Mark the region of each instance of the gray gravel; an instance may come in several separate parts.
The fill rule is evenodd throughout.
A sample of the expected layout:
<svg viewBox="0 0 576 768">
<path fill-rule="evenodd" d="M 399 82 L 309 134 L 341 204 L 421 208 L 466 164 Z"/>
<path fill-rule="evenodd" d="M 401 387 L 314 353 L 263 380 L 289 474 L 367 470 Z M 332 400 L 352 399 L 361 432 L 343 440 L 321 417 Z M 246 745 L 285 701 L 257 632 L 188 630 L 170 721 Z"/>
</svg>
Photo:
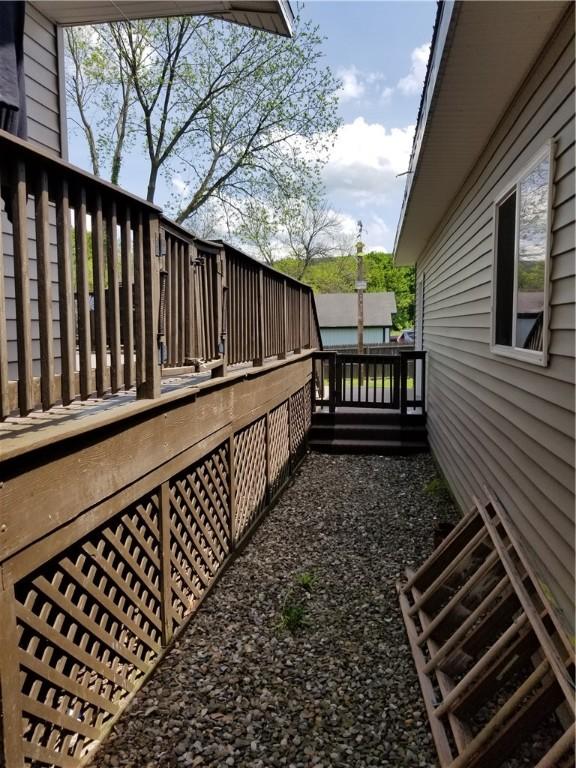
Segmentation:
<svg viewBox="0 0 576 768">
<path fill-rule="evenodd" d="M 451 504 L 424 492 L 424 486 L 436 473 L 430 456 L 400 458 L 311 455 L 306 459 L 295 480 L 271 512 L 140 693 L 95 758 L 94 766 L 129 766 L 135 768 L 176 768 L 180 766 L 235 766 L 245 768 L 338 768 L 436 766 L 435 754 L 396 597 L 395 582 L 407 565 L 416 565 L 433 549 L 432 528 L 438 522 L 458 516 Z M 294 601 L 304 605 L 305 622 L 294 635 L 279 625 L 285 603 Z M 310 591 L 298 585 L 301 574 L 314 575 Z"/>
</svg>

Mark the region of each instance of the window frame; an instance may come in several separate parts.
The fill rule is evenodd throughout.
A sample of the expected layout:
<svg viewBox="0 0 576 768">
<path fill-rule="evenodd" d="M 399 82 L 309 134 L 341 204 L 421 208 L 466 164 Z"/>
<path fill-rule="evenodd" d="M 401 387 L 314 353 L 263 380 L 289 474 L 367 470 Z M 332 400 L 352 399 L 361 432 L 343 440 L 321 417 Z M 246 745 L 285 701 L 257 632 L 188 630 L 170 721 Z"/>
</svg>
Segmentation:
<svg viewBox="0 0 576 768">
<path fill-rule="evenodd" d="M 493 354 L 525 362 L 544 367 L 548 365 L 550 302 L 550 274 L 551 270 L 550 257 L 552 234 L 553 190 L 555 163 L 555 142 L 552 138 L 541 148 L 501 192 L 493 203 L 493 243 L 492 286 L 490 310 L 491 314 L 491 327 L 490 350 Z M 544 297 L 542 339 L 542 351 L 523 349 L 513 345 L 509 346 L 496 344 L 496 305 L 498 270 L 498 229 L 500 208 L 512 194 L 516 193 L 515 210 L 514 258 L 512 322 L 512 341 L 516 342 L 518 260 L 519 240 L 519 227 L 520 187 L 521 183 L 545 158 L 549 158 L 548 195 L 546 237 L 544 260 Z"/>
</svg>

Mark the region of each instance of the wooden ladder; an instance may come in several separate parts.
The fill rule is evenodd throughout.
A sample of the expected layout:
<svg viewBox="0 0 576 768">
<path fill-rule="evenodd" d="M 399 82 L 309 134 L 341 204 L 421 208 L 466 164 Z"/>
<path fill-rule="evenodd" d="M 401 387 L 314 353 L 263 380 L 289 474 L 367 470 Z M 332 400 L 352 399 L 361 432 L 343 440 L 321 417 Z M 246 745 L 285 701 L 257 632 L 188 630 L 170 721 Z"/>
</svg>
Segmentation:
<svg viewBox="0 0 576 768">
<path fill-rule="evenodd" d="M 475 508 L 467 514 L 417 571 L 406 570 L 406 580 L 397 584 L 400 603 L 441 768 L 496 768 L 529 741 L 536 728 L 560 706 L 565 731 L 549 749 L 534 761 L 535 768 L 567 768 L 574 765 L 574 651 L 516 539 L 513 527 L 497 500 L 488 492 L 486 505 L 474 498 Z"/>
</svg>

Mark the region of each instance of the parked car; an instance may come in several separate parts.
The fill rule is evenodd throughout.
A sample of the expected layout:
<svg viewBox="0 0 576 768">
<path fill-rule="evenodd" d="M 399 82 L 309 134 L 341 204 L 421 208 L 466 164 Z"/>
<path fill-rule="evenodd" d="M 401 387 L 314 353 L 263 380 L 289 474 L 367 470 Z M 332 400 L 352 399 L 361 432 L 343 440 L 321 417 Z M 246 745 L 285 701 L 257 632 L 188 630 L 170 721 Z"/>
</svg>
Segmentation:
<svg viewBox="0 0 576 768">
<path fill-rule="evenodd" d="M 414 329 L 405 329 L 398 335 L 396 340 L 398 344 L 414 345 L 415 339 Z"/>
</svg>

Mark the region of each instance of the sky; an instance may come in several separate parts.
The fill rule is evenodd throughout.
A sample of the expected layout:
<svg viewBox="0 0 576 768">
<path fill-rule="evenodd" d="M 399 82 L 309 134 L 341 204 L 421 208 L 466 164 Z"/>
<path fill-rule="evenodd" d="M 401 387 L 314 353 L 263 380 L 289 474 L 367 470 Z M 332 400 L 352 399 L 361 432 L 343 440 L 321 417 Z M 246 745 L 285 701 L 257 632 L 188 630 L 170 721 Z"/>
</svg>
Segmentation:
<svg viewBox="0 0 576 768">
<path fill-rule="evenodd" d="M 306 0 L 302 13 L 318 25 L 324 37 L 325 62 L 342 81 L 339 110 L 342 123 L 323 175 L 329 205 L 339 216 L 348 235 L 356 232 L 358 219 L 363 223 L 363 240 L 367 249 L 392 251 L 406 177 L 397 175 L 407 171 L 436 9 L 434 0 L 399 0 L 392 2 L 381 0 Z M 143 166 L 136 153 L 126 162 L 121 179 L 122 186 L 141 196 L 146 187 Z M 72 133 L 69 147 L 70 161 L 89 169 L 89 160 L 82 138 Z M 160 206 L 170 190 L 160 187 L 158 202 Z"/>
</svg>

